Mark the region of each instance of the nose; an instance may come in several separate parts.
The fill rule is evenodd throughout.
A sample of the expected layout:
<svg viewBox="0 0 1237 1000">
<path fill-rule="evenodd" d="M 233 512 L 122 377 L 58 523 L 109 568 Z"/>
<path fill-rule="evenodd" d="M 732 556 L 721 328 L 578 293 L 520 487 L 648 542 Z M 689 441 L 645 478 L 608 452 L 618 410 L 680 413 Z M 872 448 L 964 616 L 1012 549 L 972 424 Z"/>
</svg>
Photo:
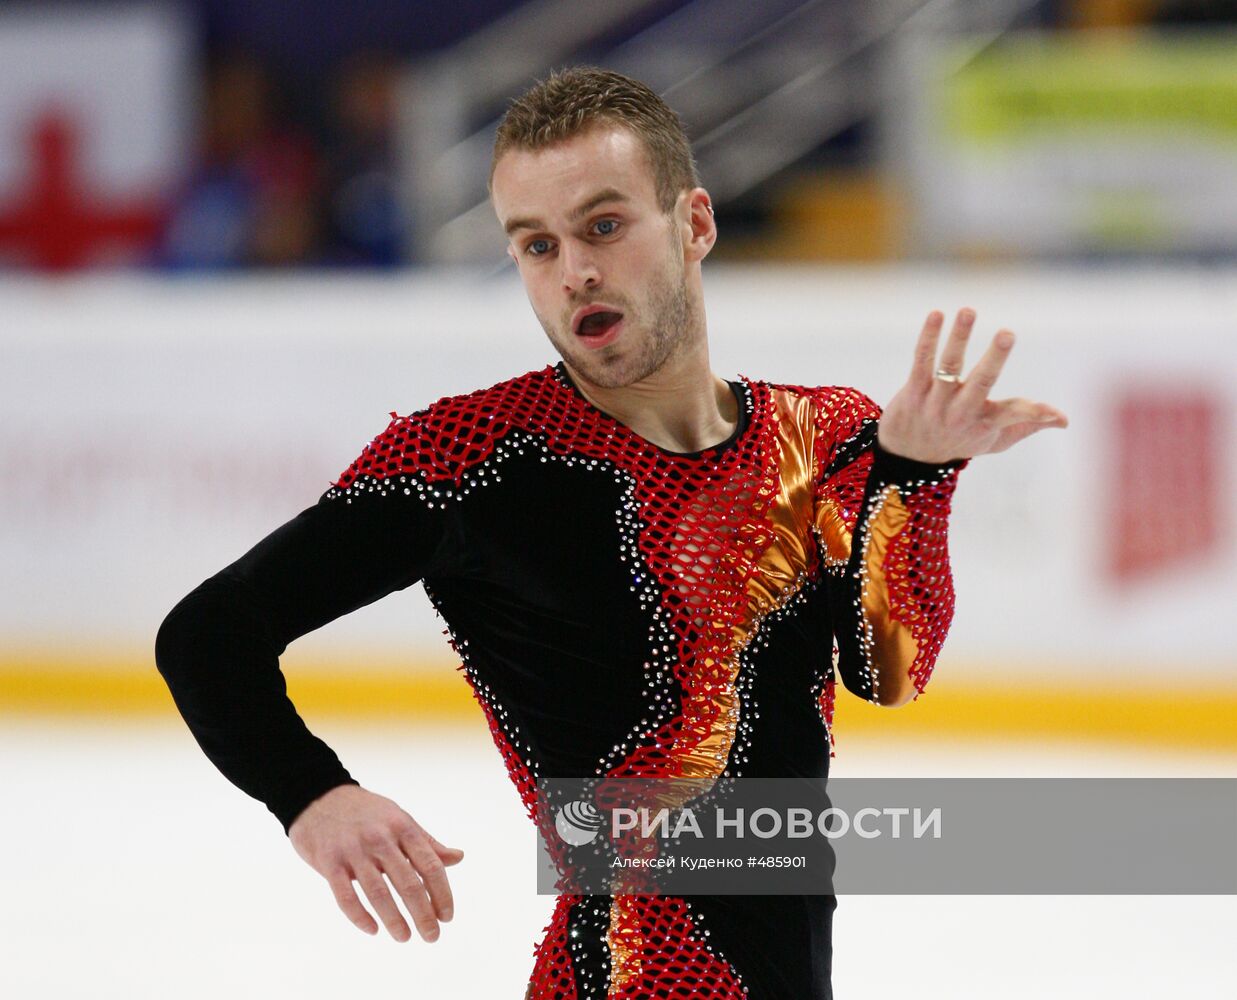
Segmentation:
<svg viewBox="0 0 1237 1000">
<path fill-rule="evenodd" d="M 560 246 L 559 253 L 563 286 L 567 292 L 572 293 L 597 287 L 602 280 L 591 249 L 588 244 L 566 239 Z"/>
</svg>

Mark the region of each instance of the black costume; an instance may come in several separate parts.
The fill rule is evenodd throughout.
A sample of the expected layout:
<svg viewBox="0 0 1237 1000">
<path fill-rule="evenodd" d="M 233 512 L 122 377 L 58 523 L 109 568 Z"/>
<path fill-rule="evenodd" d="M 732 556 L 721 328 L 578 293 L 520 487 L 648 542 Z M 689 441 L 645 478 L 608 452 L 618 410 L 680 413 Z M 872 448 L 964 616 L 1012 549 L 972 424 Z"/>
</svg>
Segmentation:
<svg viewBox="0 0 1237 1000">
<path fill-rule="evenodd" d="M 170 613 L 157 638 L 157 663 L 197 741 L 220 770 L 288 827 L 306 805 L 331 788 L 353 780 L 327 745 L 309 733 L 287 697 L 277 658 L 292 639 L 420 579 L 445 622 L 511 776 L 532 816 L 542 776 L 822 777 L 828 773 L 835 674 L 859 697 L 877 699 L 881 677 L 908 676 L 920 692 L 929 677 L 953 612 L 953 592 L 946 550 L 948 507 L 962 460 L 935 467 L 886 453 L 876 444 L 878 406 L 854 389 L 786 387 L 748 380 L 733 382 L 741 419 L 729 440 L 696 454 L 675 454 L 654 446 L 586 401 L 560 364 L 394 419 L 321 499 L 191 593 Z M 594 896 L 562 895 L 537 952 L 528 997 L 822 998 L 830 994 L 832 896 Z"/>
</svg>

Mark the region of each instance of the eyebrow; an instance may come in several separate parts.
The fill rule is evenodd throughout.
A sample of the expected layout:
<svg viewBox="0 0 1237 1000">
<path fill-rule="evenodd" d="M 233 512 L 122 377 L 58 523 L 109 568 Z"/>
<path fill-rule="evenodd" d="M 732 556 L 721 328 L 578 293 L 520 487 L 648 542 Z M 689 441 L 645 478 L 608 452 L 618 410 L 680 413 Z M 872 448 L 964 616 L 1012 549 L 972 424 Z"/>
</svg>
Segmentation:
<svg viewBox="0 0 1237 1000">
<path fill-rule="evenodd" d="M 569 220 L 574 222 L 585 216 L 602 204 L 610 202 L 629 202 L 628 196 L 614 188 L 606 188 L 591 197 L 570 211 L 568 216 Z M 526 218 L 513 218 L 505 226 L 505 233 L 511 234 L 520 229 L 528 229 L 533 230 L 546 228 L 544 223 L 540 219 Z"/>
</svg>

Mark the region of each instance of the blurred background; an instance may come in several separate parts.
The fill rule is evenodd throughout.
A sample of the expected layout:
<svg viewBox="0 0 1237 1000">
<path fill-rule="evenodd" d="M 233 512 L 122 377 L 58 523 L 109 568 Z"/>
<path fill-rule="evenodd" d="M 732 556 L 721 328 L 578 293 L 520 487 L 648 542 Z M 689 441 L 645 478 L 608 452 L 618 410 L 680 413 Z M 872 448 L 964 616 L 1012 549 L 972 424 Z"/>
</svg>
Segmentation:
<svg viewBox="0 0 1237 1000">
<path fill-rule="evenodd" d="M 485 193 L 493 129 L 508 100 L 555 66 L 596 63 L 646 80 L 684 117 L 721 232 L 704 274 L 715 369 L 729 377 L 857 386 L 883 404 L 901 384 L 926 312 L 976 307 L 981 341 L 1006 326 L 1020 338 L 996 394 L 1047 400 L 1072 420 L 963 472 L 950 534 L 959 610 L 934 680 L 917 703 L 892 713 L 839 694 L 835 774 L 1237 777 L 1237 554 L 1234 549 L 1237 374 L 1237 5 L 1229 0 L 766 0 L 483 0 L 447 5 L 408 1 L 0 2 L 0 557 L 5 568 L 0 626 L 0 845 L 11 868 L 0 906 L 0 995 L 18 997 L 327 996 L 407 989 L 425 997 L 521 995 L 552 899 L 535 895 L 533 834 L 423 593 L 397 594 L 298 641 L 282 659 L 292 700 L 363 784 L 393 798 L 468 859 L 453 873 L 458 917 L 434 946 L 364 937 L 336 911 L 327 886 L 295 856 L 271 815 L 222 780 L 196 747 L 153 666 L 154 631 L 178 598 L 319 497 L 390 417 L 556 360 L 525 300 Z M 844 897 L 836 920 L 835 981 L 839 997 L 1232 996 L 1234 897 L 987 897 Z"/>
</svg>

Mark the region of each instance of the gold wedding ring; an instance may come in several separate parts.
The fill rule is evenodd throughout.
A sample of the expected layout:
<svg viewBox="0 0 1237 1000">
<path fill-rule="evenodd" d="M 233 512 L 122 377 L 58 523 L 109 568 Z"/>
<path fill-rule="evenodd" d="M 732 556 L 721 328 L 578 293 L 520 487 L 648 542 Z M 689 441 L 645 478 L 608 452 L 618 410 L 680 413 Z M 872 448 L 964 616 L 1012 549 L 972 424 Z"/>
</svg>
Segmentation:
<svg viewBox="0 0 1237 1000">
<path fill-rule="evenodd" d="M 952 372 L 942 368 L 935 371 L 935 378 L 945 382 L 956 383 L 960 383 L 960 373 Z"/>
</svg>

